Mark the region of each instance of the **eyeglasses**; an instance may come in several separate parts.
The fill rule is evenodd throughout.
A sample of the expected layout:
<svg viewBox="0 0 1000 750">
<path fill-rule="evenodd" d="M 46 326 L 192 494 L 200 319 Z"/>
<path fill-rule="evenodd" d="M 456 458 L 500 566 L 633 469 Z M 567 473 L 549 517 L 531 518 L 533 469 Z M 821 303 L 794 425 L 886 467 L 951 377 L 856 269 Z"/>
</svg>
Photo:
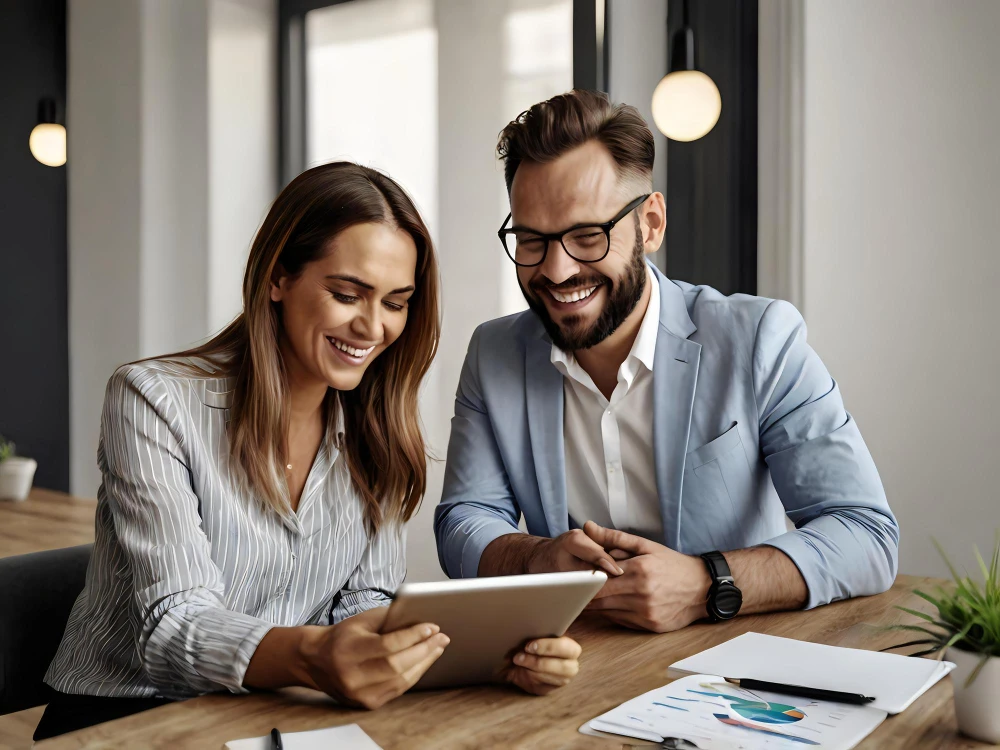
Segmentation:
<svg viewBox="0 0 1000 750">
<path fill-rule="evenodd" d="M 644 202 L 651 194 L 647 194 L 636 198 L 626 206 L 613 218 L 609 221 L 602 223 L 576 225 L 562 232 L 550 234 L 543 234 L 526 228 L 506 227 L 511 218 L 510 213 L 497 234 L 509 258 L 516 264 L 523 267 L 534 267 L 543 263 L 551 242 L 558 241 L 570 257 L 580 262 L 589 263 L 599 262 L 608 255 L 610 247 L 610 234 L 615 225 Z"/>
</svg>

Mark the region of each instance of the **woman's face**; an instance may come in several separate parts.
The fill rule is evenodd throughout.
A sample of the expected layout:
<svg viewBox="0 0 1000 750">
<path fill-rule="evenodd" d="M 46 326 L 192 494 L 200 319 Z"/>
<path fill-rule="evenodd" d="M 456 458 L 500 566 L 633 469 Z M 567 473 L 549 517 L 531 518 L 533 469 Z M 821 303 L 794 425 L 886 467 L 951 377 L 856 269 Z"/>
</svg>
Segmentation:
<svg viewBox="0 0 1000 750">
<path fill-rule="evenodd" d="M 363 223 L 347 228 L 330 241 L 326 254 L 306 266 L 295 280 L 284 276 L 271 286 L 271 300 L 282 305 L 283 333 L 282 352 L 292 384 L 321 383 L 338 390 L 350 390 L 357 387 L 370 364 L 401 335 L 407 321 L 409 300 L 414 291 L 417 250 L 414 241 L 406 231 L 381 223 Z"/>
</svg>

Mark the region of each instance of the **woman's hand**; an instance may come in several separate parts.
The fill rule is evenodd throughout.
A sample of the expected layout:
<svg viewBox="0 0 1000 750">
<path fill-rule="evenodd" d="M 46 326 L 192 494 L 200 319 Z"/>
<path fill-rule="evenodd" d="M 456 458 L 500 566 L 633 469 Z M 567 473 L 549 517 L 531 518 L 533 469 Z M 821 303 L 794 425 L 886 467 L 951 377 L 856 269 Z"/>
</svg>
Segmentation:
<svg viewBox="0 0 1000 750">
<path fill-rule="evenodd" d="M 309 659 L 311 676 L 321 690 L 350 703 L 370 709 L 378 708 L 412 687 L 443 652 L 450 640 L 437 625 L 426 623 L 385 634 L 378 634 L 386 615 L 388 607 L 378 607 L 349 618 L 326 629 L 312 646 Z"/>
<path fill-rule="evenodd" d="M 514 657 L 511 664 L 505 668 L 501 676 L 504 681 L 511 682 L 527 692 L 538 695 L 545 695 L 566 684 L 576 675 L 579 669 L 578 659 L 582 651 L 581 647 L 572 639 L 566 636 L 558 638 L 547 638 L 530 641 Z"/>
</svg>

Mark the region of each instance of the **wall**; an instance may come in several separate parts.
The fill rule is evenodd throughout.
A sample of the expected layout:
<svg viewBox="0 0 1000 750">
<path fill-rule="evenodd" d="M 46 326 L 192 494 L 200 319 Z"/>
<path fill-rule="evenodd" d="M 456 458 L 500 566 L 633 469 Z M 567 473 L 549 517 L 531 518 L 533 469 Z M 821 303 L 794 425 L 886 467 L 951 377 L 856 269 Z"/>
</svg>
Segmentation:
<svg viewBox="0 0 1000 750">
<path fill-rule="evenodd" d="M 803 58 L 802 42 L 804 9 L 802 3 L 782 0 L 759 0 L 758 51 L 758 211 L 757 234 L 757 293 L 761 296 L 786 300 L 804 310 L 802 296 L 802 256 Z"/>
<path fill-rule="evenodd" d="M 422 506 L 408 526 L 407 564 L 409 580 L 439 580 L 445 578 L 438 561 L 432 526 L 434 508 L 440 500 L 450 425 L 459 375 L 471 335 L 478 324 L 501 314 L 502 290 L 499 280 L 509 262 L 498 247 L 494 250 L 482 228 L 498 225 L 498 193 L 503 190 L 502 172 L 496 165 L 493 149 L 498 131 L 512 115 L 503 111 L 503 102 L 495 87 L 481 85 L 483 81 L 503 81 L 503 30 L 507 3 L 474 4 L 459 0 L 436 0 L 435 16 L 438 33 L 438 209 L 441 220 L 436 239 L 441 273 L 442 337 L 435 362 L 424 385 L 421 406 L 428 442 L 437 460 L 430 461 L 427 493 Z"/>
<path fill-rule="evenodd" d="M 123 362 L 185 348 L 213 333 L 240 310 L 239 288 L 250 240 L 276 191 L 275 109 L 276 0 L 68 0 L 69 199 L 71 444 L 71 492 L 94 497 L 100 480 L 96 460 L 100 413 L 107 378 Z"/>
<path fill-rule="evenodd" d="M 208 73 L 209 258 L 207 332 L 212 333 L 222 329 L 242 310 L 242 278 L 250 245 L 278 189 L 277 126 L 276 90 L 277 84 L 277 39 L 276 0 L 211 0 L 209 10 Z"/>
<path fill-rule="evenodd" d="M 179 349 L 207 335 L 208 277 L 208 231 L 209 213 L 207 165 L 208 153 L 208 9 L 204 0 L 140 0 L 140 120 L 141 126 L 139 188 L 140 206 L 140 277 L 140 330 L 139 357 L 154 356 Z"/>
<path fill-rule="evenodd" d="M 667 139 L 656 127 L 651 113 L 652 92 L 668 71 L 667 0 L 646 0 L 642 3 L 631 0 L 606 0 L 606 43 L 608 47 L 608 92 L 613 101 L 631 104 L 639 110 L 653 133 L 655 144 L 655 155 L 653 189 L 667 195 Z M 661 246 L 652 259 L 661 269 L 665 268 L 666 257 Z"/>
<path fill-rule="evenodd" d="M 932 534 L 961 561 L 971 560 L 970 544 L 992 549 L 994 530 L 1000 527 L 1000 391 L 997 387 L 1000 353 L 995 296 L 1000 285 L 1000 140 L 996 124 L 1000 121 L 1000 47 L 996 43 L 1000 4 L 992 0 L 945 3 L 934 0 L 806 0 L 804 34 L 804 299 L 811 341 L 837 379 L 871 449 L 902 528 L 901 571 L 918 575 L 945 572 L 929 540 Z"/>
<path fill-rule="evenodd" d="M 17 443 L 19 453 L 37 459 L 36 486 L 67 490 L 69 469 L 68 408 L 66 197 L 66 167 L 52 168 L 35 161 L 28 148 L 28 137 L 37 120 L 38 100 L 43 97 L 55 98 L 59 116 L 64 112 L 66 83 L 65 0 L 41 0 L 5 4 L 0 31 L 0 89 L 3 93 L 3 116 L 0 120 L 0 222 L 2 226 L 0 292 L 0 433 Z"/>
</svg>

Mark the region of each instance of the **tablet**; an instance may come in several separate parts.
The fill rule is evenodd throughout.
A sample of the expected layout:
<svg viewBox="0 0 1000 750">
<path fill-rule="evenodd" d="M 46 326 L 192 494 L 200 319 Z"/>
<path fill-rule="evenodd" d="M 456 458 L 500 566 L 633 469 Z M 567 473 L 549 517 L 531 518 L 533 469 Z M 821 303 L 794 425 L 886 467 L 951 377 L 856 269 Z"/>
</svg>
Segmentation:
<svg viewBox="0 0 1000 750">
<path fill-rule="evenodd" d="M 530 639 L 562 636 L 607 580 L 607 575 L 599 570 L 522 575 L 404 584 L 398 590 L 381 629 L 385 633 L 424 622 L 436 623 L 451 641 L 442 655 L 427 671 L 416 685 L 417 689 L 452 687 L 493 682 L 505 664 L 508 657 Z"/>
</svg>

